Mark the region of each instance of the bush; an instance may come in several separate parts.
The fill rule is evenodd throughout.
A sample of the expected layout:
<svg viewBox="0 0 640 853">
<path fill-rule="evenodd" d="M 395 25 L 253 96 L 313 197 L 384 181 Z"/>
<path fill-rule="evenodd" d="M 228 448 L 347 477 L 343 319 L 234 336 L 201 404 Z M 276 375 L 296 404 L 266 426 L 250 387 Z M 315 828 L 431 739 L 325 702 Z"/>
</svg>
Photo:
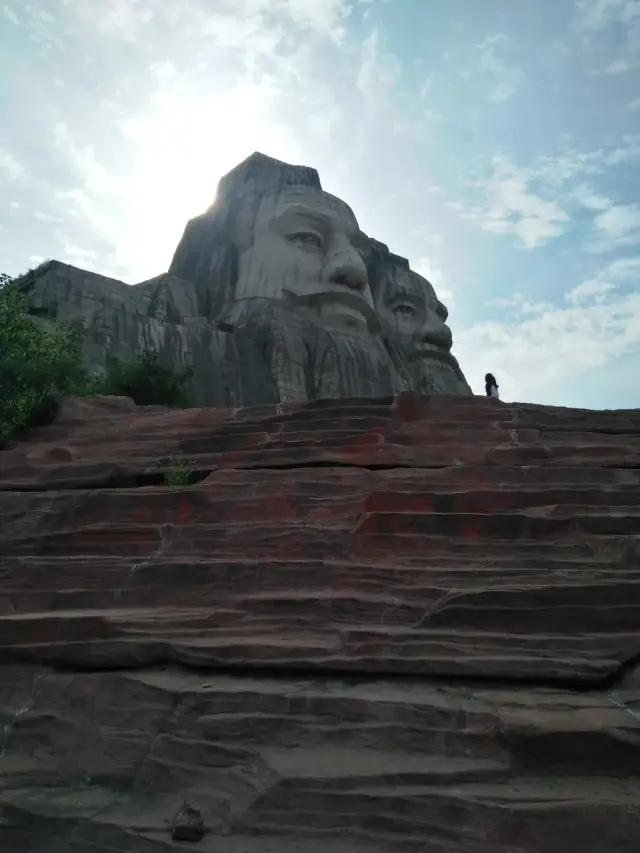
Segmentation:
<svg viewBox="0 0 640 853">
<path fill-rule="evenodd" d="M 43 324 L 29 316 L 27 298 L 11 281 L 7 275 L 0 277 L 0 389 L 0 447 L 13 435 L 29 427 L 50 422 L 55 414 L 57 399 L 63 395 L 77 393 L 86 384 L 86 375 L 83 367 L 81 350 L 84 331 L 82 323 L 58 324 Z"/>
<path fill-rule="evenodd" d="M 57 400 L 64 395 L 89 396 L 99 394 L 131 397 L 137 405 L 161 405 L 173 407 L 188 407 L 192 404 L 192 370 L 188 369 L 177 373 L 159 364 L 158 355 L 152 351 L 144 351 L 130 364 L 113 357 L 108 358 L 105 376 L 89 380 L 83 366 L 82 351 L 84 324 L 80 321 L 65 323 L 39 321 L 30 316 L 28 299 L 6 274 L 0 274 L 0 448 L 10 439 L 29 427 L 51 423 L 57 410 Z"/>
<path fill-rule="evenodd" d="M 193 470 L 181 459 L 181 452 L 179 452 L 177 457 L 173 458 L 164 476 L 166 486 L 182 486 L 189 485 L 193 475 Z"/>
<path fill-rule="evenodd" d="M 161 365 L 158 354 L 151 350 L 146 350 L 139 354 L 134 362 L 126 363 L 113 356 L 108 356 L 105 376 L 95 380 L 92 392 L 106 395 L 125 396 L 132 398 L 137 405 L 161 405 L 180 408 L 187 408 L 194 405 L 192 394 L 192 370 L 188 368 L 180 372 L 175 372 Z"/>
</svg>

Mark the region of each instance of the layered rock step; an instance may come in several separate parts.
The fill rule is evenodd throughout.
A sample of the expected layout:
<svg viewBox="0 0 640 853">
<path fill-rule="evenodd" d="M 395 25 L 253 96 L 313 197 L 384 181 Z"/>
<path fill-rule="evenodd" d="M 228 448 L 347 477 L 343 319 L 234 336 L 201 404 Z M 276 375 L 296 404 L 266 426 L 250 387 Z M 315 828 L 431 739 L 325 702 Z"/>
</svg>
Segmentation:
<svg viewBox="0 0 640 853">
<path fill-rule="evenodd" d="M 49 836 L 78 852 L 184 849 L 171 835 L 172 822 L 184 802 L 198 808 L 206 829 L 197 849 L 216 851 L 376 851 L 556 853 L 576 844 L 586 853 L 632 849 L 640 823 L 640 411 L 592 412 L 513 404 L 480 398 L 400 396 L 383 400 L 328 401 L 257 409 L 172 411 L 137 407 L 118 397 L 64 401 L 55 423 L 0 454 L 0 654 L 4 666 L 0 682 L 0 805 L 8 848 L 44 853 Z M 164 482 L 177 463 L 189 472 L 190 484 L 171 487 Z"/>
</svg>

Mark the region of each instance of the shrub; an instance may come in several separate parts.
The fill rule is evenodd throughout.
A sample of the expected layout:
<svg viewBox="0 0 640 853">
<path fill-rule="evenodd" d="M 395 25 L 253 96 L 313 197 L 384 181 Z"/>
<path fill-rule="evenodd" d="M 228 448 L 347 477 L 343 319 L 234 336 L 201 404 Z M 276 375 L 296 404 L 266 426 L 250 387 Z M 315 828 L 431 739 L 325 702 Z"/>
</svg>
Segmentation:
<svg viewBox="0 0 640 853">
<path fill-rule="evenodd" d="M 0 447 L 13 435 L 29 427 L 50 422 L 55 414 L 57 400 L 61 395 L 77 393 L 86 383 L 86 376 L 82 363 L 82 345 L 84 330 L 82 322 L 63 324 L 47 324 L 37 321 L 29 315 L 27 298 L 8 276 L 1 275 L 0 283 Z"/>
<path fill-rule="evenodd" d="M 184 462 L 181 457 L 181 451 L 178 456 L 172 459 L 168 468 L 164 475 L 165 484 L 169 486 L 179 486 L 188 485 L 192 479 L 193 471 Z"/>
<path fill-rule="evenodd" d="M 161 405 L 180 408 L 187 408 L 194 405 L 192 394 L 192 372 L 191 367 L 177 373 L 160 364 L 158 354 L 151 350 L 145 350 L 139 354 L 135 361 L 127 363 L 113 356 L 107 357 L 106 374 L 92 383 L 91 393 L 131 397 L 137 405 Z"/>
<path fill-rule="evenodd" d="M 0 448 L 11 438 L 29 427 L 51 423 L 57 410 L 57 400 L 64 395 L 92 396 L 97 394 L 127 396 L 139 405 L 161 405 L 173 407 L 188 407 L 192 404 L 192 369 L 175 372 L 161 365 L 157 353 L 150 350 L 144 351 L 130 364 L 109 356 L 105 376 L 89 380 L 83 366 L 82 347 L 85 330 L 82 321 L 67 323 L 39 321 L 30 315 L 28 298 L 7 274 L 0 274 Z"/>
</svg>

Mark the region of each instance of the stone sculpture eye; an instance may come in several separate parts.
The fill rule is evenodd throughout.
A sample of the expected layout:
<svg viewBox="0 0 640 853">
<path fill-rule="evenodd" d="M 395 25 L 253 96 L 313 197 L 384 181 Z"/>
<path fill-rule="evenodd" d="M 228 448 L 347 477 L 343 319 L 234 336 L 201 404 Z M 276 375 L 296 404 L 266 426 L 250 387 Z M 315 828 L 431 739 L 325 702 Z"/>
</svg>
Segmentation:
<svg viewBox="0 0 640 853">
<path fill-rule="evenodd" d="M 408 319 L 412 318 L 415 314 L 414 308 L 406 304 L 402 304 L 397 306 L 393 309 L 393 313 L 397 319 Z"/>
<path fill-rule="evenodd" d="M 322 238 L 314 232 L 306 231 L 301 232 L 296 232 L 288 237 L 289 241 L 297 244 L 314 247 L 319 249 L 322 248 Z"/>
</svg>

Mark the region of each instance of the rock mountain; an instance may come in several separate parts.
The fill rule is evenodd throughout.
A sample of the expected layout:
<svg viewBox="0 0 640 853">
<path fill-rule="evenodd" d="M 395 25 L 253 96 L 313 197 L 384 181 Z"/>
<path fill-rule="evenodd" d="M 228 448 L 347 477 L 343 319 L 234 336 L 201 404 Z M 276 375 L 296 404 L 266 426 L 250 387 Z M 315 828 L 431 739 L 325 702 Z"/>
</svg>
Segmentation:
<svg viewBox="0 0 640 853">
<path fill-rule="evenodd" d="M 407 390 L 431 394 L 467 394 L 472 393 L 451 351 L 452 341 L 446 310 L 429 282 L 411 269 L 408 262 L 362 232 L 351 209 L 339 199 L 323 191 L 315 169 L 289 165 L 256 152 L 221 179 L 214 203 L 206 212 L 190 221 L 176 250 L 168 272 L 134 286 L 52 260 L 21 279 L 35 312 L 54 321 L 82 317 L 87 325 L 85 361 L 93 374 L 102 371 L 109 351 L 127 359 L 147 345 L 157 349 L 164 363 L 177 369 L 193 366 L 197 402 L 202 405 L 241 406 L 355 396 L 379 397 Z"/>
</svg>

